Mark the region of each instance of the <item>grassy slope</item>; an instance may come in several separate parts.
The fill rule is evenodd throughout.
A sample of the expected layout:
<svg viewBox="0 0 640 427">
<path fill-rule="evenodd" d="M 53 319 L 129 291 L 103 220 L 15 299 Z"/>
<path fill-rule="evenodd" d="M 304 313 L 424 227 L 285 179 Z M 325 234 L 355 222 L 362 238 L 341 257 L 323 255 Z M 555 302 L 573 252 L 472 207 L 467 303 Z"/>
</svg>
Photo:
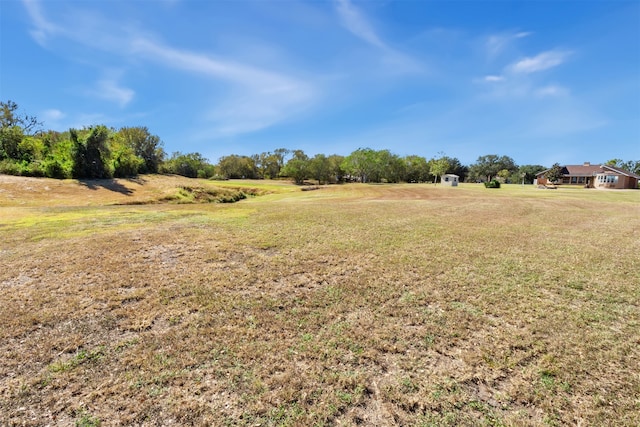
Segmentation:
<svg viewBox="0 0 640 427">
<path fill-rule="evenodd" d="M 0 323 L 0 424 L 70 424 L 101 420 L 103 425 L 141 424 L 278 425 L 555 425 L 639 425 L 640 416 L 640 193 L 564 189 L 549 191 L 511 186 L 492 191 L 471 184 L 452 189 L 425 185 L 344 185 L 304 193 L 284 184 L 267 183 L 273 193 L 231 205 L 113 205 L 124 200 L 157 198 L 178 184 L 165 177 L 147 177 L 141 182 L 118 181 L 115 189 L 50 180 L 0 181 Z"/>
</svg>

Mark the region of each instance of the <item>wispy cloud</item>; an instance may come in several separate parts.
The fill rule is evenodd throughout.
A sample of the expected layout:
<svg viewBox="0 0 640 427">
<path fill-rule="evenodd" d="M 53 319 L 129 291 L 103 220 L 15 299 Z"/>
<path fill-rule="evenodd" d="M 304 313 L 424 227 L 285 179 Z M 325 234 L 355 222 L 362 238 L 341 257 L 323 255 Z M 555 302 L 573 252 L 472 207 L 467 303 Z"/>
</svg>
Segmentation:
<svg viewBox="0 0 640 427">
<path fill-rule="evenodd" d="M 64 112 L 58 109 L 47 109 L 39 115 L 42 119 L 45 125 L 49 128 L 55 128 L 59 126 L 61 121 L 67 116 Z"/>
<path fill-rule="evenodd" d="M 116 24 L 96 15 L 90 15 L 91 25 L 73 25 L 73 17 L 59 15 L 60 22 L 54 22 L 46 17 L 44 3 L 33 0 L 23 0 L 34 27 L 34 37 L 41 42 L 48 38 L 57 37 L 69 40 L 77 44 L 139 63 L 140 59 L 160 65 L 164 68 L 199 74 L 216 81 L 226 82 L 228 95 L 221 94 L 203 116 L 228 133 L 239 133 L 252 131 L 273 125 L 290 115 L 294 115 L 312 104 L 317 92 L 311 83 L 285 73 L 236 61 L 229 57 L 223 57 L 208 53 L 179 49 L 163 42 L 139 27 L 127 27 L 125 23 Z M 135 95 L 135 89 L 122 86 L 116 77 L 100 78 L 95 88 L 85 93 L 115 102 L 122 107 L 127 106 Z M 119 32 L 112 32 L 114 27 L 124 28 Z M 78 9 L 73 13 L 82 14 Z"/>
<path fill-rule="evenodd" d="M 505 80 L 504 76 L 498 75 L 486 75 L 482 80 L 486 82 L 500 82 Z"/>
<path fill-rule="evenodd" d="M 110 79 L 103 79 L 98 82 L 96 88 L 90 91 L 91 94 L 106 100 L 115 102 L 121 107 L 126 106 L 134 97 L 135 93 L 132 89 L 121 87 L 116 80 Z"/>
<path fill-rule="evenodd" d="M 140 55 L 169 67 L 197 73 L 216 79 L 225 80 L 236 85 L 230 90 L 231 94 L 218 105 L 211 108 L 205 115 L 206 119 L 214 122 L 216 130 L 212 132 L 218 135 L 230 135 L 254 131 L 268 127 L 304 109 L 313 103 L 317 93 L 312 85 L 299 79 L 283 74 L 199 53 L 180 50 L 146 39 L 137 39 L 131 45 L 136 55 Z"/>
<path fill-rule="evenodd" d="M 506 51 L 513 45 L 515 40 L 527 37 L 531 35 L 531 32 L 521 31 L 523 32 L 512 33 L 514 32 L 494 34 L 488 36 L 484 44 L 484 48 L 488 59 L 492 60 L 503 54 Z"/>
<path fill-rule="evenodd" d="M 511 38 L 500 35 L 492 35 L 488 37 L 488 38 L 485 44 L 486 51 L 490 59 L 494 58 L 500 54 L 505 48 L 505 47 L 509 42 Z"/>
<path fill-rule="evenodd" d="M 556 85 L 549 85 L 538 89 L 535 91 L 535 95 L 542 98 L 547 97 L 552 97 L 565 96 L 569 95 L 569 90 L 564 87 Z"/>
<path fill-rule="evenodd" d="M 50 120 L 54 121 L 59 120 L 65 117 L 66 115 L 61 110 L 55 109 L 48 109 L 43 112 L 42 116 L 44 120 Z"/>
<path fill-rule="evenodd" d="M 398 50 L 393 48 L 380 37 L 364 14 L 348 0 L 335 0 L 336 10 L 343 26 L 354 35 L 368 44 L 378 49 L 382 52 L 382 61 L 389 70 L 402 73 L 410 73 L 423 71 L 424 67 L 420 62 L 408 55 Z"/>
<path fill-rule="evenodd" d="M 47 20 L 43 13 L 37 0 L 23 0 L 23 3 L 31 19 L 34 26 L 34 28 L 29 32 L 39 45 L 44 45 L 49 37 L 63 32 L 62 28 Z"/>
<path fill-rule="evenodd" d="M 342 22 L 346 29 L 361 39 L 372 45 L 383 49 L 387 49 L 386 45 L 378 36 L 368 21 L 360 11 L 348 0 L 336 0 L 336 9 Z"/>
<path fill-rule="evenodd" d="M 526 57 L 516 62 L 510 66 L 510 70 L 516 73 L 532 73 L 549 69 L 560 65 L 565 62 L 567 58 L 571 55 L 572 52 L 556 50 L 549 51 L 543 52 L 533 57 Z"/>
<path fill-rule="evenodd" d="M 145 38 L 139 38 L 131 41 L 131 53 L 135 55 L 142 55 L 149 59 L 159 62 L 168 67 L 186 70 L 234 82 L 243 85 L 259 88 L 276 93 L 292 89 L 299 84 L 295 79 L 267 70 L 242 64 L 229 60 L 221 59 L 211 55 L 177 49 Z"/>
<path fill-rule="evenodd" d="M 539 76 L 534 77 L 536 73 L 554 68 L 564 63 L 573 53 L 566 50 L 549 50 L 530 57 L 525 57 L 515 61 L 503 67 L 500 73 L 488 74 L 480 78 L 475 78 L 473 82 L 488 85 L 490 97 L 499 98 L 516 98 L 527 97 L 544 98 L 564 96 L 569 95 L 569 89 L 556 84 L 542 84 Z M 526 37 L 531 33 L 517 33 L 511 37 Z"/>
</svg>

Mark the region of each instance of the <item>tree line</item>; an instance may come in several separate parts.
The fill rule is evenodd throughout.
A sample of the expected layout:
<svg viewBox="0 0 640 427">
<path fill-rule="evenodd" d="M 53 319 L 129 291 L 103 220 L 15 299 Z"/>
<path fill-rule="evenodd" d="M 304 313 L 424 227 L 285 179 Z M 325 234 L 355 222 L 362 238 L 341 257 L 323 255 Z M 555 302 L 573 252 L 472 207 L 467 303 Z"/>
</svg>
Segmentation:
<svg viewBox="0 0 640 427">
<path fill-rule="evenodd" d="M 265 179 L 288 178 L 299 184 L 310 181 L 320 184 L 347 182 L 381 183 L 414 182 L 439 182 L 444 174 L 457 174 L 463 182 L 487 182 L 497 179 L 503 182 L 532 183 L 538 173 L 548 168 L 540 165 L 517 165 L 511 157 L 494 154 L 479 156 L 475 164 L 463 165 L 457 158 L 439 154 L 429 159 L 418 155 L 400 156 L 389 151 L 359 148 L 346 156 L 318 154 L 310 157 L 301 150 L 278 149 L 248 156 L 233 154 L 220 158 L 217 164 L 212 164 L 199 153 L 165 153 L 161 139 L 156 135 L 151 134 L 147 127 L 125 127 L 117 129 L 99 125 L 62 132 L 41 129 L 42 124 L 34 117 L 19 113 L 17 104 L 11 101 L 0 102 L 0 173 L 16 175 L 84 179 L 127 177 L 148 173 L 167 173 L 191 177 L 225 179 Z M 640 161 L 628 162 L 614 158 L 609 163 L 640 174 Z"/>
<path fill-rule="evenodd" d="M 100 178 L 127 177 L 149 173 L 172 173 L 192 177 L 212 177 L 215 173 L 215 167 L 199 153 L 183 153 L 177 152 L 168 157 L 164 151 L 162 141 L 145 127 L 124 127 L 119 129 L 109 128 L 101 124 L 81 129 L 71 129 L 65 132 L 41 129 L 42 124 L 34 117 L 20 114 L 16 102 L 0 102 L 0 173 L 16 175 L 57 178 L 96 179 Z"/>
</svg>

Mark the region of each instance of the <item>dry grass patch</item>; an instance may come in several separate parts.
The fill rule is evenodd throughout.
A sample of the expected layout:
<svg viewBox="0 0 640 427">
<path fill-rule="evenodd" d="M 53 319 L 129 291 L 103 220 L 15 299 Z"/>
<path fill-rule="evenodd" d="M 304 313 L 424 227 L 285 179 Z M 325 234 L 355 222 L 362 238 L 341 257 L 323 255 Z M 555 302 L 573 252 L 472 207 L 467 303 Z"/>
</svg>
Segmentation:
<svg viewBox="0 0 640 427">
<path fill-rule="evenodd" d="M 282 192 L 233 204 L 122 206 L 2 208 L 0 292 L 0 344 L 0 424 L 40 425 L 100 422 L 104 425 L 537 425 L 635 425 L 639 424 L 640 264 L 640 192 L 547 192 L 509 187 L 495 191 L 465 185 L 455 189 L 418 185 L 347 185 L 310 192 Z"/>
</svg>

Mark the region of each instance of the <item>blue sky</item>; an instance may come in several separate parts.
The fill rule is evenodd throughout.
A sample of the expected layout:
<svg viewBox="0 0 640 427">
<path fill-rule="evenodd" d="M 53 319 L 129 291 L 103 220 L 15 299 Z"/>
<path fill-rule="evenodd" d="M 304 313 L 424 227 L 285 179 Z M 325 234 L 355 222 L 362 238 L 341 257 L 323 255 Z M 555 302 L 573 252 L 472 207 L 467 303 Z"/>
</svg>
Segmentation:
<svg viewBox="0 0 640 427">
<path fill-rule="evenodd" d="M 444 153 L 470 165 L 482 154 L 510 155 L 518 164 L 574 163 L 640 159 L 640 1 L 307 1 L 291 0 L 269 1 L 211 1 L 171 0 L 124 1 L 0 0 L 0 99 L 17 101 L 23 113 L 37 116 L 48 129 L 63 130 L 100 123 L 115 127 L 146 126 L 163 140 L 165 151 L 199 152 L 214 162 L 228 154 L 250 155 L 279 148 L 301 149 L 311 156 L 318 153 L 347 155 L 359 147 L 390 150 L 399 155 L 417 154 L 429 158 Z"/>
</svg>

